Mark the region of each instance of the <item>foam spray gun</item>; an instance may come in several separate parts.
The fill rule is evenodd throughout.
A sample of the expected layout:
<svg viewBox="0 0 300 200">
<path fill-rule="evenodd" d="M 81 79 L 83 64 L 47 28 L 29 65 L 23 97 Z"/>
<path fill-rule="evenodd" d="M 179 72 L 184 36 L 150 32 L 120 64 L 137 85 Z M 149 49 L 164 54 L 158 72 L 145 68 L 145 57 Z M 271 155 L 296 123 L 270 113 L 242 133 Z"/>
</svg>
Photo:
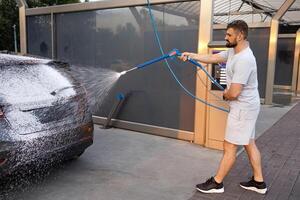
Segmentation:
<svg viewBox="0 0 300 200">
<path fill-rule="evenodd" d="M 177 49 L 173 49 L 173 50 L 166 54 L 160 57 L 150 60 L 138 65 L 137 66 L 125 71 L 121 72 L 120 75 L 123 75 L 131 71 L 138 69 L 144 68 L 150 65 L 163 60 L 166 59 L 172 58 L 174 57 L 181 56 L 181 52 Z M 194 60 L 188 57 L 187 60 L 194 65 L 198 67 L 205 72 L 205 73 L 208 77 L 219 89 L 224 90 L 224 88 L 215 80 L 201 64 Z"/>
<path fill-rule="evenodd" d="M 121 72 L 120 75 L 122 75 L 126 74 L 126 73 L 134 70 L 143 68 L 155 63 L 161 61 L 165 59 L 171 58 L 176 56 L 180 56 L 181 54 L 177 49 L 173 49 L 172 51 L 167 54 L 164 55 L 160 57 L 150 60 L 138 65 L 135 67 L 133 67 L 133 68 L 126 71 Z"/>
<path fill-rule="evenodd" d="M 119 73 L 121 77 L 123 75 L 124 75 L 129 72 L 133 71 L 137 69 L 141 69 L 151 65 L 157 62 L 171 58 L 177 57 L 181 56 L 181 52 L 177 49 L 174 49 L 168 53 L 163 55 L 160 57 L 150 60 L 138 65 L 137 66 L 125 71 Z M 209 106 L 225 112 L 229 112 L 229 110 L 228 109 L 211 104 L 204 100 L 197 97 L 187 90 L 179 80 L 174 73 L 170 67 L 169 69 L 172 74 L 174 78 L 180 86 L 188 95 L 201 102 Z M 204 71 L 204 72 L 211 81 L 214 84 L 221 90 L 223 91 L 224 89 L 209 73 L 201 64 L 194 60 L 188 57 L 187 60 L 187 61 Z"/>
</svg>

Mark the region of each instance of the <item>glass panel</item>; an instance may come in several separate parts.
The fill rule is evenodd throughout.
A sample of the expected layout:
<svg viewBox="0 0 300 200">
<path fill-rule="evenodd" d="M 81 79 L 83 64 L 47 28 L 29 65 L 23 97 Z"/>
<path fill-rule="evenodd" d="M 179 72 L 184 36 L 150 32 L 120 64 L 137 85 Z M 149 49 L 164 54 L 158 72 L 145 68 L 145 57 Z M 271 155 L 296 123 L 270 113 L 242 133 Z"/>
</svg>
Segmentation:
<svg viewBox="0 0 300 200">
<path fill-rule="evenodd" d="M 28 53 L 34 55 L 38 55 L 44 57 L 50 58 L 52 57 L 52 53 L 51 32 L 51 16 L 49 15 L 40 15 L 38 16 L 31 16 L 27 17 L 27 31 L 28 49 Z"/>
<path fill-rule="evenodd" d="M 286 85 L 291 86 L 292 82 L 293 65 L 294 59 L 295 42 L 295 38 L 280 38 L 278 39 L 277 50 L 277 54 L 275 70 L 275 85 Z"/>
<path fill-rule="evenodd" d="M 131 7 L 106 10 L 100 10 L 74 13 L 56 14 L 57 46 L 57 58 L 81 66 L 93 66 L 97 68 L 104 68 L 120 72 L 128 69 L 146 61 L 161 56 L 160 51 L 155 39 L 148 13 L 147 7 Z M 110 93 L 106 100 L 94 114 L 100 116 L 106 117 L 115 101 L 115 95 L 119 92 L 128 94 L 128 97 L 117 118 L 124 120 L 190 131 L 194 131 L 194 99 L 188 97 L 176 83 L 165 64 L 161 62 L 146 68 L 128 73 L 120 78 L 115 86 Z M 198 17 L 190 14 L 186 15 L 175 9 L 169 9 L 181 6 L 192 6 L 200 12 L 200 1 L 186 2 L 153 6 L 153 11 L 158 27 L 160 37 L 165 53 L 176 47 L 183 51 L 197 51 L 198 31 L 199 22 Z M 190 65 L 181 62 L 174 59 L 170 63 L 177 76 L 190 91 L 195 92 L 195 68 Z"/>
</svg>

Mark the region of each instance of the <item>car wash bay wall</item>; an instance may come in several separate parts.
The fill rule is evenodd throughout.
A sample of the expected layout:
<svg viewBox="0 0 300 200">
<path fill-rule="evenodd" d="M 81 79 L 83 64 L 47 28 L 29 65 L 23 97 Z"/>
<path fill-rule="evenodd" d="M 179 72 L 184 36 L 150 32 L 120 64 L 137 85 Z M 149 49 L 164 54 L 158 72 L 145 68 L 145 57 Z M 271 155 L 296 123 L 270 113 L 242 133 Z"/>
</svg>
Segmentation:
<svg viewBox="0 0 300 200">
<path fill-rule="evenodd" d="M 147 7 L 143 6 L 130 7 L 63 13 L 57 13 L 46 15 L 39 15 L 27 16 L 28 48 L 28 53 L 56 59 L 83 67 L 91 66 L 120 72 L 161 55 L 153 33 Z M 164 62 L 160 62 L 142 70 L 131 72 L 120 78 L 99 107 L 94 113 L 96 122 L 103 123 L 114 103 L 116 94 L 121 92 L 128 96 L 116 118 L 120 121 L 115 123 L 119 126 L 131 127 L 131 123 L 138 131 L 140 125 L 150 125 L 146 127 L 142 126 L 141 131 L 157 132 L 167 136 L 188 140 L 192 140 L 194 128 L 195 100 L 184 93 L 184 92 L 174 80 Z M 162 44 L 165 52 L 175 48 L 186 51 L 197 52 L 200 4 L 199 0 L 186 2 L 164 4 L 152 6 Z M 194 94 L 195 88 L 195 68 L 190 65 L 174 59 L 169 62 L 175 73 L 185 86 Z M 166 11 L 168 6 L 177 7 L 177 6 L 194 7 L 197 14 L 193 15 Z M 55 32 L 52 39 L 51 31 Z M 50 23 L 53 17 L 53 24 Z M 101 80 L 93 80 L 96 82 Z"/>
</svg>

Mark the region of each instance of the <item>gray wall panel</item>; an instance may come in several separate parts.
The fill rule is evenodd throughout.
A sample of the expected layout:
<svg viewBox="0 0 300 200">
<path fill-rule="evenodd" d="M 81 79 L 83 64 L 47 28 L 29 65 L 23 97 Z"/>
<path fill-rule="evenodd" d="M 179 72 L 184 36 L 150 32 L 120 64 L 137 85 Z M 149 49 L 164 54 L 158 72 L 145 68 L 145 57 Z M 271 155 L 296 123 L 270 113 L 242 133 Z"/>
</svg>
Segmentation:
<svg viewBox="0 0 300 200">
<path fill-rule="evenodd" d="M 291 86 L 292 82 L 293 65 L 294 59 L 295 42 L 295 38 L 278 38 L 277 56 L 275 68 L 275 85 L 284 85 Z"/>
<path fill-rule="evenodd" d="M 27 17 L 27 37 L 28 49 L 28 53 L 34 55 L 38 55 L 44 57 L 50 58 L 52 57 L 52 53 L 51 32 L 51 16 L 49 15 L 40 15 L 38 16 L 31 16 Z"/>
<path fill-rule="evenodd" d="M 59 60 L 66 61 L 71 63 L 84 65 L 87 66 L 95 66 L 96 64 L 95 58 L 96 56 L 96 34 L 95 35 L 96 12 L 80 12 L 76 13 L 60 14 L 56 15 L 56 25 L 57 51 L 56 55 Z"/>
<path fill-rule="evenodd" d="M 56 18 L 57 58 L 77 65 L 86 66 L 92 66 L 110 69 L 116 71 L 126 70 L 136 65 L 144 62 L 150 59 L 160 56 L 159 49 L 154 36 L 146 7 L 137 7 L 133 8 L 124 8 L 73 13 L 61 14 L 56 14 Z M 194 99 L 187 96 L 174 80 L 165 64 L 161 62 L 142 70 L 134 71 L 120 78 L 113 89 L 112 89 L 104 102 L 94 114 L 99 116 L 106 117 L 115 101 L 115 95 L 119 92 L 127 93 L 128 97 L 121 110 L 117 118 L 123 120 L 177 129 L 192 131 L 194 130 Z M 156 19 L 163 46 L 166 52 L 174 48 L 177 48 L 182 50 L 197 51 L 198 31 L 198 21 L 189 19 L 171 14 L 161 11 L 152 11 Z M 170 61 L 171 65 L 178 77 L 188 89 L 194 93 L 195 89 L 195 68 L 185 63 L 175 60 Z M 165 5 L 160 5 L 163 11 Z M 189 5 L 190 2 L 180 3 Z M 200 8 L 199 2 L 197 2 L 198 7 Z"/>
</svg>

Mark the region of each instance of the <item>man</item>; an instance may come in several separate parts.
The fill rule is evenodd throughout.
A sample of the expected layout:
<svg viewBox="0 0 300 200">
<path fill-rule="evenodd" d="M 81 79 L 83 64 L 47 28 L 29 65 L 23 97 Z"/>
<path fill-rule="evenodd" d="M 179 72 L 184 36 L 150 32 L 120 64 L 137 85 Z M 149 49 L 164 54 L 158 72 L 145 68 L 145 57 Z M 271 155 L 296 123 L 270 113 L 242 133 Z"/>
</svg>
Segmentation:
<svg viewBox="0 0 300 200">
<path fill-rule="evenodd" d="M 188 58 L 188 57 L 204 63 L 216 63 L 227 62 L 226 67 L 227 87 L 223 94 L 223 98 L 229 101 L 230 111 L 228 116 L 224 142 L 224 150 L 223 157 L 220 163 L 219 168 L 215 176 L 210 178 L 205 182 L 196 186 L 197 190 L 204 193 L 220 193 L 224 192 L 223 180 L 234 164 L 236 157 L 237 146 L 242 145 L 244 146 L 249 158 L 253 171 L 253 176 L 250 181 L 240 183 L 240 186 L 245 189 L 255 191 L 262 194 L 266 194 L 267 188 L 262 175 L 261 156 L 259 151 L 255 143 L 255 125 L 260 109 L 260 101 L 258 89 L 257 70 L 256 60 L 249 46 L 249 42 L 247 41 L 248 31 L 248 26 L 243 20 L 237 20 L 228 24 L 225 39 L 227 41 L 226 45 L 229 49 L 218 54 L 208 55 L 201 55 L 193 53 L 184 52 L 180 58 L 185 62 Z"/>
</svg>

